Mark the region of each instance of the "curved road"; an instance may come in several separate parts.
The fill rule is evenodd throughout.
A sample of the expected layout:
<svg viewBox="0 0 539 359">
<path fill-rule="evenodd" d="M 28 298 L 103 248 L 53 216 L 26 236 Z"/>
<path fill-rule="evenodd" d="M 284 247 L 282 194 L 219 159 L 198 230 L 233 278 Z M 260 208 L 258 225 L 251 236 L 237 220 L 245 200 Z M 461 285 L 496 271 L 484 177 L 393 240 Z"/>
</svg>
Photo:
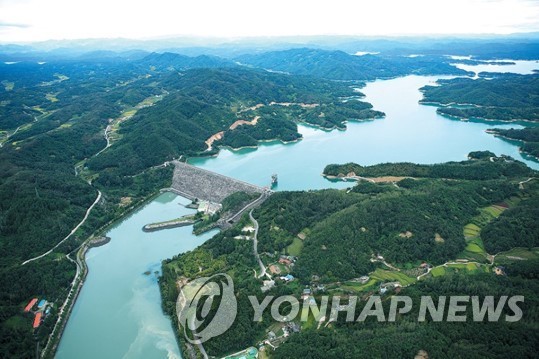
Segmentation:
<svg viewBox="0 0 539 359">
<path fill-rule="evenodd" d="M 111 146 L 112 143 L 111 142 L 109 136 L 109 132 L 110 132 L 112 128 L 111 125 L 108 125 L 105 130 L 104 134 L 104 138 L 105 138 L 107 142 L 106 146 L 94 155 L 93 157 L 96 157 Z"/>
<path fill-rule="evenodd" d="M 22 263 L 21 265 L 26 265 L 26 264 L 44 257 L 50 254 L 51 252 L 57 248 L 64 242 L 72 235 L 84 224 L 88 217 L 91 211 L 94 207 L 100 200 L 102 196 L 102 194 L 98 189 L 98 195 L 96 199 L 93 203 L 87 210 L 85 215 L 81 222 L 75 227 L 73 229 L 69 234 L 52 248 L 46 252 L 36 257 L 27 260 Z"/>
<path fill-rule="evenodd" d="M 259 205 L 261 203 L 266 200 L 271 193 L 264 191 L 260 196 L 252 202 L 248 204 L 240 210 L 235 214 L 228 218 L 225 222 L 233 221 L 237 218 L 241 216 L 246 210 L 250 208 L 254 209 L 254 207 Z"/>
<path fill-rule="evenodd" d="M 257 277 L 260 278 L 266 275 L 266 269 L 262 261 L 261 260 L 257 250 L 258 242 L 257 238 L 259 227 L 257 220 L 252 216 L 253 209 L 251 209 L 250 213 L 249 211 L 249 216 L 254 225 L 255 230 L 253 240 L 253 249 L 255 257 L 261 269 L 261 274 Z"/>
</svg>

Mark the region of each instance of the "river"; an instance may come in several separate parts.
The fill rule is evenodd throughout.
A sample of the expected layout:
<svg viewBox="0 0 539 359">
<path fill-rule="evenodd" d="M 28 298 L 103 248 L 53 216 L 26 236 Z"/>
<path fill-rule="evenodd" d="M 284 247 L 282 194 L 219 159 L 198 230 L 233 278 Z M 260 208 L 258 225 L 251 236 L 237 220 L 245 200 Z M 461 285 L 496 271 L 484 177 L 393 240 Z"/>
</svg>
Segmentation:
<svg viewBox="0 0 539 359">
<path fill-rule="evenodd" d="M 63 335 L 56 357 L 73 359 L 96 358 L 181 358 L 170 320 L 162 313 L 157 277 L 161 269 L 161 260 L 194 248 L 216 233 L 208 233 L 199 237 L 192 235 L 192 227 L 183 227 L 148 233 L 142 231 L 142 226 L 148 223 L 175 218 L 195 211 L 180 205 L 190 202 L 171 193 L 164 193 L 148 204 L 116 225 L 106 234 L 112 238 L 107 245 L 91 249 L 86 256 L 89 272 L 86 281 L 76 302 Z"/>
<path fill-rule="evenodd" d="M 325 131 L 305 125 L 298 126 L 304 140 L 286 145 L 277 142 L 261 144 L 258 149 L 222 150 L 218 157 L 191 159 L 192 164 L 259 185 L 268 185 L 272 174 L 277 172 L 279 179 L 278 190 L 297 190 L 348 187 L 349 183 L 328 181 L 321 176 L 325 164 L 353 161 L 365 165 L 387 162 L 404 161 L 423 163 L 465 160 L 468 153 L 475 150 L 489 150 L 497 154 L 507 154 L 539 170 L 539 164 L 522 157 L 515 143 L 484 133 L 495 123 L 459 121 L 436 115 L 436 107 L 417 104 L 422 96 L 418 88 L 433 83 L 438 77 L 407 76 L 401 78 L 370 82 L 362 91 L 375 108 L 386 113 L 386 118 L 363 122 L 350 122 L 346 131 Z M 163 193 L 155 200 L 123 220 L 108 232 L 112 240 L 105 246 L 89 250 L 86 258 L 89 269 L 88 276 L 68 322 L 56 358 L 172 358 L 180 356 L 169 319 L 162 313 L 157 279 L 161 260 L 194 248 L 210 237 L 212 232 L 198 238 L 191 234 L 191 227 L 184 227 L 149 233 L 140 230 L 144 224 L 175 218 L 191 212 L 179 204 L 186 199 Z M 496 123 L 496 127 L 519 127 L 519 125 Z"/>
</svg>

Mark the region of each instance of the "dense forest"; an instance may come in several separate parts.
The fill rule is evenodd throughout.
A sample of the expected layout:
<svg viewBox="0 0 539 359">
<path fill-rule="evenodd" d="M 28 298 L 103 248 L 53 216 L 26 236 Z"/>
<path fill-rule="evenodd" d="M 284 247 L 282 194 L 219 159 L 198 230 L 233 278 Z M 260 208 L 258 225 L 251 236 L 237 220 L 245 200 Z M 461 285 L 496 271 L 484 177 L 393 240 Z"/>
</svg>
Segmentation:
<svg viewBox="0 0 539 359">
<path fill-rule="evenodd" d="M 302 48 L 256 54 L 251 54 L 238 57 L 237 60 L 241 63 L 267 69 L 301 75 L 307 75 L 336 80 L 372 80 L 378 78 L 389 78 L 412 74 L 423 75 L 448 74 L 463 75 L 467 72 L 450 65 L 450 59 L 442 56 L 430 56 L 414 57 L 370 55 L 356 56 L 340 51 L 331 51 L 315 49 Z"/>
<path fill-rule="evenodd" d="M 354 56 L 339 52 L 303 49 L 230 59 L 207 56 L 189 57 L 171 53 L 92 53 L 68 59 L 51 53 L 46 62 L 33 59 L 12 64 L 0 63 L 0 357 L 26 358 L 35 356 L 36 344 L 43 348 L 58 314 L 55 309 L 37 331 L 31 330 L 32 316 L 21 311 L 32 297 L 46 298 L 58 308 L 65 299 L 77 268 L 65 255 L 72 253 L 92 234 L 100 235 L 114 221 L 151 198 L 158 189 L 169 186 L 173 170 L 160 164 L 178 156 L 214 155 L 221 146 L 256 146 L 261 140 L 299 141 L 298 121 L 328 129 L 345 129 L 347 121 L 375 119 L 384 115 L 361 100 L 362 80 L 414 74 L 464 74 L 439 56 L 412 57 Z M 506 157 L 493 162 L 480 161 L 429 168 L 409 164 L 387 165 L 365 170 L 364 176 L 384 173 L 425 178 L 400 181 L 397 185 L 361 183 L 346 192 L 334 191 L 277 193 L 254 213 L 261 225 L 260 246 L 266 262 L 289 250 L 301 231 L 307 238 L 302 252 L 292 273 L 304 284 L 315 271 L 325 281 L 344 280 L 382 267 L 368 259 L 378 251 L 397 264 L 427 260 L 437 264 L 451 258 L 463 249 L 461 227 L 480 207 L 520 193 L 515 181 L 534 176 L 530 169 Z M 252 242 L 235 240 L 245 219 L 238 226 L 219 234 L 200 248 L 165 263 L 161 285 L 166 311 L 171 314 L 176 296 L 175 281 L 178 275 L 191 276 L 228 271 L 239 282 L 238 297 L 245 308 L 248 294 L 260 295 L 260 283 L 251 274 L 256 265 L 252 252 Z M 486 247 L 491 251 L 504 250 L 515 245 L 534 246 L 537 232 L 533 226 L 523 234 L 523 244 L 510 230 L 520 223 L 530 227 L 536 214 L 534 200 L 529 198 L 484 229 L 486 238 L 504 232 Z M 249 312 L 242 312 L 231 331 L 207 345 L 210 353 L 227 353 L 259 341 L 270 322 L 269 317 L 254 326 Z M 62 240 L 80 222 L 100 191 L 102 196 L 82 227 L 51 254 L 22 266 L 24 261 L 44 253 Z M 273 294 L 299 294 L 299 280 L 290 286 L 280 285 L 271 290 Z M 247 199 L 238 194 L 223 205 L 232 210 Z M 225 135 L 208 150 L 207 139 L 222 131 Z M 400 231 L 413 231 L 402 251 Z M 340 245 L 350 234 L 357 237 L 346 249 Z M 288 74 L 265 71 L 251 67 L 274 69 Z M 250 123 L 233 126 L 239 119 Z M 349 171 L 364 171 L 355 165 Z M 379 217 L 394 222 L 391 227 Z M 529 272 L 519 267 L 523 276 Z"/>
<path fill-rule="evenodd" d="M 325 176 L 344 177 L 350 175 L 355 176 L 370 177 L 395 176 L 425 178 L 438 178 L 472 180 L 483 180 L 512 177 L 517 176 L 532 176 L 535 172 L 524 164 L 507 156 L 496 157 L 493 153 L 487 152 L 471 152 L 469 161 L 463 162 L 450 162 L 441 164 L 423 165 L 419 165 L 411 163 L 386 163 L 373 166 L 364 166 L 353 163 L 338 165 L 333 164 L 325 166 L 324 173 Z"/>
<path fill-rule="evenodd" d="M 159 188 L 169 184 L 171 176 L 169 169 L 149 171 L 136 178 L 124 178 L 120 181 L 108 181 L 105 175 L 98 179 L 93 187 L 78 174 L 77 165 L 103 149 L 107 143 L 102 134 L 109 118 L 119 116 L 123 109 L 134 105 L 156 92 L 132 65 L 106 62 L 62 62 L 43 65 L 1 65 L 2 76 L 15 84 L 12 88 L 1 93 L 2 103 L 1 128 L 10 135 L 6 142 L 4 137 L 0 155 L 0 250 L 1 255 L 0 276 L 1 289 L 0 304 L 2 345 L 0 351 L 0 357 L 20 358 L 33 356 L 35 352 L 35 337 L 44 344 L 55 320 L 54 310 L 34 336 L 31 328 L 32 316 L 22 313 L 22 307 L 34 296 L 45 297 L 59 306 L 64 300 L 75 272 L 75 265 L 65 257 L 93 232 L 129 209 L 119 205 L 121 197 L 129 197 L 135 205 Z M 83 226 L 53 254 L 42 259 L 22 266 L 22 262 L 45 252 L 61 241 L 84 216 L 87 209 L 96 199 L 99 188 L 104 195 Z M 12 113 L 26 114 L 16 123 L 11 123 Z M 16 131 L 12 130 L 16 126 L 22 126 Z"/>
<path fill-rule="evenodd" d="M 451 109 L 467 118 L 474 117 L 502 120 L 513 120 L 524 119 L 537 122 L 539 111 L 539 75 L 534 75 L 496 74 L 494 78 L 490 79 L 481 78 L 477 79 L 465 78 L 458 78 L 447 80 L 438 80 L 439 86 L 426 86 L 421 89 L 424 95 L 423 103 L 436 103 L 446 106 L 454 104 L 475 105 L 461 108 L 442 107 L 439 111 L 443 113 L 453 114 L 444 111 Z"/>
<path fill-rule="evenodd" d="M 539 247 L 539 224 L 537 220 L 539 217 L 539 200 L 536 198 L 525 199 L 519 206 L 507 210 L 495 221 L 488 224 L 483 230 L 481 235 L 484 240 L 486 250 L 490 253 L 498 253 L 503 251 L 507 251 L 515 247 L 521 247 L 530 248 Z"/>
<path fill-rule="evenodd" d="M 197 69 L 184 72 L 180 76 L 174 72 L 164 76 L 161 85 L 169 94 L 153 106 L 142 109 L 121 127 L 122 142 L 88 162 L 88 167 L 95 171 L 107 170 L 120 175 L 132 175 L 146 168 L 183 155 L 195 155 L 203 153 L 207 148 L 205 141 L 218 132 L 225 131 L 221 144 L 233 147 L 255 146 L 259 140 L 272 140 L 293 141 L 301 137 L 297 130 L 296 121 L 303 121 L 329 128 L 336 127 L 345 128 L 344 122 L 353 119 L 363 119 L 381 117 L 383 113 L 373 110 L 371 105 L 358 100 L 342 102 L 341 97 L 362 95 L 346 84 L 310 78 L 295 77 L 254 70 L 232 69 Z M 250 118 L 260 117 L 260 122 L 253 126 L 244 125 L 230 130 L 231 125 L 239 119 Z M 292 104 L 315 104 L 314 109 L 288 105 Z M 327 109 L 327 116 L 321 116 L 321 112 Z M 264 107 L 251 110 L 256 104 Z M 283 102 L 289 106 L 278 106 Z"/>
<path fill-rule="evenodd" d="M 171 169 L 157 166 L 167 160 L 183 155 L 209 154 L 205 141 L 216 132 L 226 130 L 225 142 L 214 145 L 242 146 L 272 139 L 287 141 L 299 139 L 296 121 L 316 123 L 321 126 L 344 128 L 345 121 L 383 116 L 359 99 L 362 94 L 353 89 L 363 85 L 358 82 L 347 84 L 311 78 L 297 77 L 242 68 L 230 61 L 206 56 L 192 58 L 176 54 L 166 53 L 133 58 L 93 55 L 70 60 L 39 62 L 0 63 L 0 235 L 0 275 L 1 357 L 30 357 L 35 352 L 34 333 L 43 348 L 56 317 L 55 311 L 35 334 L 31 329 L 31 316 L 22 313 L 21 308 L 34 296 L 45 297 L 59 306 L 64 300 L 75 272 L 75 266 L 65 255 L 76 249 L 90 235 L 139 205 L 159 189 L 170 185 Z M 99 192 L 103 195 L 83 226 L 49 256 L 22 266 L 22 262 L 46 252 L 65 237 L 81 220 Z M 250 120 L 260 115 L 258 125 L 229 128 L 236 120 Z M 310 108 L 293 105 L 296 103 L 323 107 L 328 115 L 325 119 Z M 266 107 L 249 110 L 259 103 Z M 356 100 L 343 102 L 342 97 Z"/>
<path fill-rule="evenodd" d="M 418 282 L 407 273 L 417 273 L 415 268 L 421 263 L 436 265 L 459 258 L 467 243 L 462 229 L 481 213 L 478 209 L 514 198 L 515 205 L 487 224 L 481 235 L 489 254 L 517 247 L 533 248 L 537 246 L 537 201 L 539 197 L 539 185 L 533 181 L 522 188 L 519 183 L 535 173 L 519 163 L 508 162 L 503 157 L 491 163 L 489 152 L 476 152 L 469 155 L 472 160 L 438 165 L 434 171 L 421 165 L 405 164 L 389 164 L 361 167 L 369 175 L 405 175 L 423 173 L 423 179 L 403 179 L 393 184 L 361 181 L 349 189 L 300 192 L 276 192 L 253 214 L 259 223 L 258 250 L 266 266 L 287 253 L 297 240 L 302 242 L 294 264 L 289 271 L 298 279 L 287 284 L 274 275 L 275 286 L 264 294 L 275 295 L 291 294 L 299 298 L 304 287 L 315 288 L 320 282 L 332 293 L 369 295 L 377 292 L 374 284 L 397 279 L 411 284 L 400 292 L 417 300 L 422 295 L 500 295 L 504 294 L 532 296 L 537 287 L 537 278 L 533 263 L 523 267 L 510 260 L 505 269 L 510 275 L 497 277 L 485 261 L 486 271 L 448 273 L 442 277 L 430 275 Z M 477 351 L 477 357 L 516 355 L 531 355 L 536 349 L 537 338 L 535 321 L 537 306 L 535 297 L 525 304 L 526 319 L 518 323 L 456 323 L 416 322 L 417 310 L 395 323 L 376 323 L 368 321 L 364 324 L 337 322 L 326 328 L 315 329 L 315 325 L 303 324 L 300 334 L 294 334 L 271 355 L 277 358 L 303 357 L 326 358 L 386 356 L 388 350 L 400 357 L 413 357 L 420 349 L 435 357 L 455 357 L 472 350 Z M 252 294 L 262 301 L 261 282 L 251 274 L 258 266 L 252 255 L 252 242 L 233 238 L 251 221 L 245 216 L 238 225 L 217 235 L 196 249 L 165 261 L 160 282 L 164 310 L 175 319 L 178 278 L 191 278 L 225 272 L 233 276 L 239 311 L 235 322 L 230 330 L 204 344 L 209 354 L 219 356 L 245 348 L 263 340 L 274 324 L 267 315 L 258 323 L 250 323 L 253 313 L 246 297 Z M 372 275 L 374 283 L 354 288 L 353 279 L 368 274 Z M 510 337 L 501 344 L 491 345 L 491 338 Z M 385 273 L 386 277 L 377 277 L 376 273 Z M 384 300 L 384 307 L 389 306 L 389 300 Z"/>
<path fill-rule="evenodd" d="M 423 103 L 434 103 L 444 106 L 437 109 L 438 113 L 462 119 L 482 119 L 506 121 L 524 121 L 535 122 L 539 121 L 539 75 L 493 74 L 494 78 L 481 78 L 477 79 L 459 78 L 448 80 L 438 80 L 439 86 L 427 86 L 422 88 L 424 95 Z M 497 129 L 489 130 L 489 132 L 511 139 L 524 141 L 521 150 L 535 157 L 539 157 L 539 130 L 535 127 L 528 127 L 523 129 L 513 129 L 507 130 Z"/>
<path fill-rule="evenodd" d="M 419 303 L 421 296 L 432 296 L 436 298 L 441 295 L 477 295 L 482 301 L 485 295 L 492 295 L 497 298 L 502 295 L 525 295 L 525 317 L 517 323 L 508 323 L 502 320 L 494 323 L 469 321 L 457 323 L 427 321 L 418 324 L 418 306 L 415 304 L 411 312 L 401 316 L 395 323 L 381 323 L 373 321 L 366 321 L 362 323 L 348 323 L 340 322 L 328 328 L 310 329 L 294 335 L 274 352 L 273 358 L 361 358 L 386 357 L 413 358 L 423 352 L 431 358 L 486 358 L 535 357 L 539 339 L 537 329 L 538 303 L 535 293 L 539 288 L 539 282 L 520 275 L 512 275 L 501 277 L 490 274 L 480 274 L 473 276 L 462 274 L 456 274 L 451 276 L 423 281 L 402 290 L 399 295 L 411 296 L 413 303 Z M 389 298 L 383 301 L 384 312 L 388 314 Z M 503 311 L 511 316 L 512 311 Z M 467 317 L 471 317 L 469 307 Z"/>
<path fill-rule="evenodd" d="M 504 138 L 515 140 L 522 141 L 522 145 L 520 147 L 522 151 L 536 158 L 539 158 L 539 127 L 528 127 L 530 128 L 516 129 L 495 129 L 489 130 L 489 132 L 503 137 Z"/>
</svg>

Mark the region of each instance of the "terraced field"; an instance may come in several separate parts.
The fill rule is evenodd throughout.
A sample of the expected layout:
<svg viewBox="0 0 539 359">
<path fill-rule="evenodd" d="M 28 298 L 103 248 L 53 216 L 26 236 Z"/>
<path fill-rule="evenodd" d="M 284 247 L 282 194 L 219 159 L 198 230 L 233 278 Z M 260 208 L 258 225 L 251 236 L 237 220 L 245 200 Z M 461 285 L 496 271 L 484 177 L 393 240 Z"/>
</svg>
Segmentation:
<svg viewBox="0 0 539 359">
<path fill-rule="evenodd" d="M 445 267 L 441 266 L 439 267 L 433 268 L 430 273 L 433 277 L 438 277 L 442 276 L 446 274 L 446 270 Z"/>
<path fill-rule="evenodd" d="M 513 197 L 501 204 L 497 204 L 482 208 L 477 216 L 473 218 L 471 222 L 464 226 L 463 233 L 467 244 L 463 252 L 457 257 L 460 259 L 466 259 L 481 262 L 488 262 L 488 253 L 486 253 L 483 242 L 480 235 L 481 229 L 493 220 L 497 218 L 508 208 L 514 205 L 520 201 L 518 197 Z"/>
<path fill-rule="evenodd" d="M 432 269 L 430 273 L 433 277 L 439 277 L 445 275 L 449 273 L 453 273 L 462 271 L 466 271 L 470 274 L 475 274 L 485 272 L 487 273 L 491 271 L 488 265 L 473 263 L 456 263 L 454 264 L 449 264 L 442 266 L 437 267 Z"/>
<path fill-rule="evenodd" d="M 506 264 L 512 262 L 518 261 L 535 260 L 539 260 L 539 246 L 531 249 L 525 248 L 514 248 L 506 252 L 500 253 L 496 255 L 495 260 L 495 264 Z"/>
<path fill-rule="evenodd" d="M 370 274 L 371 278 L 376 279 L 380 281 L 398 281 L 404 286 L 409 285 L 415 283 L 418 279 L 410 277 L 403 273 L 395 271 L 391 271 L 385 270 L 378 268 L 374 272 Z"/>
<path fill-rule="evenodd" d="M 376 289 L 376 285 L 378 281 L 379 280 L 375 279 L 371 278 L 368 282 L 364 284 L 357 282 L 346 282 L 342 285 L 340 287 L 341 290 L 349 291 L 358 293 Z"/>
</svg>

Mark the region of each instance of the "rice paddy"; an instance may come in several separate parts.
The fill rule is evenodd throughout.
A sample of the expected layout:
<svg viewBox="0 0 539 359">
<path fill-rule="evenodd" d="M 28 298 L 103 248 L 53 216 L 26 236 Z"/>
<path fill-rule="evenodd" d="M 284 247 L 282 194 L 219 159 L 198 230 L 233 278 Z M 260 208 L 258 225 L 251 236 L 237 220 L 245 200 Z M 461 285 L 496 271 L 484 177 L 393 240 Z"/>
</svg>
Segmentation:
<svg viewBox="0 0 539 359">
<path fill-rule="evenodd" d="M 531 249 L 527 248 L 518 248 L 514 248 L 508 251 L 496 255 L 495 260 L 495 264 L 503 264 L 518 261 L 535 260 L 539 259 L 539 246 Z"/>
<path fill-rule="evenodd" d="M 379 268 L 369 275 L 371 278 L 376 279 L 380 281 L 398 281 L 404 286 L 412 284 L 418 280 L 415 278 L 413 278 L 403 273 L 395 271 L 391 271 L 385 270 Z"/>
<path fill-rule="evenodd" d="M 502 203 L 492 205 L 480 209 L 480 213 L 472 219 L 470 223 L 466 224 L 463 229 L 463 234 L 466 241 L 466 246 L 463 252 L 457 257 L 460 259 L 466 259 L 474 261 L 483 262 L 487 261 L 488 252 L 485 251 L 483 242 L 480 235 L 481 231 L 488 223 L 497 218 L 503 213 L 503 211 L 519 202 L 521 200 L 517 197 L 513 197 Z"/>
</svg>

